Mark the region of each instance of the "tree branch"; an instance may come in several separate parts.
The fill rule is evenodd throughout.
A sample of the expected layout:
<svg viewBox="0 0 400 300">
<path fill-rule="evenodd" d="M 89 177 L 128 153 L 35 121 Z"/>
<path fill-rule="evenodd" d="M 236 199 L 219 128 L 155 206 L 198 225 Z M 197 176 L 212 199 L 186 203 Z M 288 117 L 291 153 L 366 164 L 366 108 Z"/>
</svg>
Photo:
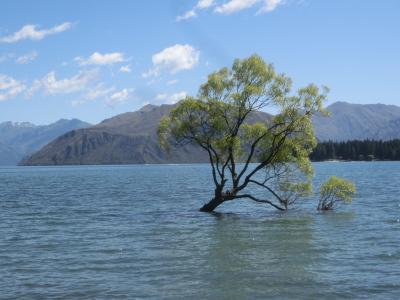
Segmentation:
<svg viewBox="0 0 400 300">
<path fill-rule="evenodd" d="M 249 180 L 249 183 L 253 183 L 260 186 L 265 188 L 266 189 L 278 199 L 280 203 L 284 203 L 283 199 L 273 190 L 271 188 L 264 184 L 254 180 Z"/>
<path fill-rule="evenodd" d="M 259 199 L 249 194 L 243 194 L 241 195 L 237 195 L 234 197 L 235 199 L 246 198 L 250 199 L 258 203 L 263 203 L 268 204 L 274 207 L 279 210 L 284 211 L 285 211 L 285 209 L 279 206 L 268 200 L 265 200 Z"/>
</svg>

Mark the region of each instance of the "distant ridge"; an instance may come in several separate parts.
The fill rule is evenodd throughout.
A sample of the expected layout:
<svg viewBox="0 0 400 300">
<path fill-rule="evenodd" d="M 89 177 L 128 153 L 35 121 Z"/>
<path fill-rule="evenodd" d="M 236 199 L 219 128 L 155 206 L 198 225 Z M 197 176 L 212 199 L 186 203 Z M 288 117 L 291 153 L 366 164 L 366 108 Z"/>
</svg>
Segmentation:
<svg viewBox="0 0 400 300">
<path fill-rule="evenodd" d="M 331 140 L 338 141 L 371 139 L 376 140 L 387 140 L 400 138 L 400 107 L 394 105 L 374 104 L 352 104 L 345 102 L 336 102 L 326 108 L 332 113 L 329 118 L 318 116 L 314 117 L 313 121 L 316 134 L 319 140 L 324 141 Z"/>
<path fill-rule="evenodd" d="M 193 146 L 187 146 L 177 149 L 173 148 L 169 154 L 162 150 L 158 144 L 157 129 L 160 119 L 169 112 L 175 106 L 171 105 L 163 105 L 159 106 L 147 105 L 140 110 L 133 112 L 124 113 L 103 121 L 96 125 L 89 128 L 74 130 L 62 135 L 21 163 L 23 165 L 49 165 L 98 164 L 169 163 L 202 162 L 206 161 L 206 156 L 201 150 Z"/>
<path fill-rule="evenodd" d="M 0 123 L 0 165 L 16 165 L 20 160 L 38 150 L 58 136 L 74 129 L 91 126 L 91 124 L 75 119 L 70 120 L 63 119 L 51 124 L 38 126 L 28 122 L 15 123 L 11 122 L 6 122 Z"/>
<path fill-rule="evenodd" d="M 156 132 L 160 119 L 171 111 L 175 105 L 164 105 L 158 106 L 149 104 L 137 111 L 121 114 L 105 120 L 94 126 L 83 129 L 73 130 L 62 135 L 26 159 L 22 161 L 20 165 L 63 165 L 86 164 L 130 164 L 153 163 L 188 163 L 207 162 L 208 158 L 201 149 L 189 145 L 177 148 L 173 147 L 169 154 L 162 150 L 159 145 Z M 386 139 L 400 138 L 400 132 L 397 128 L 400 124 L 400 107 L 380 104 L 366 105 L 352 104 L 344 102 L 337 102 L 326 108 L 333 114 L 329 118 L 317 116 L 313 119 L 317 137 L 320 141 L 333 140 L 337 141 L 359 139 Z M 261 122 L 272 116 L 263 112 L 258 112 L 252 115 L 251 122 Z"/>
<path fill-rule="evenodd" d="M 97 125 L 84 129 L 71 131 L 59 137 L 27 159 L 22 161 L 20 165 L 63 165 L 86 164 L 116 164 L 169 163 L 199 163 L 208 161 L 208 155 L 199 148 L 192 145 L 188 145 L 181 147 L 172 147 L 168 154 L 159 145 L 157 131 L 159 121 L 173 109 L 176 105 L 147 105 L 137 111 L 124 113 L 103 121 Z M 251 115 L 251 122 L 263 121 L 272 116 L 262 112 Z"/>
</svg>

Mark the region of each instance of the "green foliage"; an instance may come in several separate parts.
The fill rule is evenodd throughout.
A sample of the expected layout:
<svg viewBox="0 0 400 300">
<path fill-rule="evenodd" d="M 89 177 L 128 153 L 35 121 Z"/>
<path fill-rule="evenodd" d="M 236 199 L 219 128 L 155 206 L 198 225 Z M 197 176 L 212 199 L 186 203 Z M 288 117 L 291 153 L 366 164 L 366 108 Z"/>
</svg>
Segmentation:
<svg viewBox="0 0 400 300">
<path fill-rule="evenodd" d="M 319 88 L 312 84 L 298 90 L 294 95 L 291 91 L 292 80 L 282 74 L 277 74 L 272 65 L 265 63 L 257 54 L 246 59 L 234 61 L 232 68 L 224 68 L 209 75 L 207 82 L 201 85 L 197 98 L 187 97 L 160 123 L 159 134 L 161 144 L 167 147 L 171 142 L 180 145 L 189 143 L 198 145 L 208 153 L 212 170 L 212 174 L 218 197 L 223 201 L 238 198 L 248 198 L 255 201 L 268 203 L 279 209 L 285 209 L 294 202 L 286 197 L 290 194 L 292 200 L 304 196 L 310 192 L 313 171 L 309 156 L 317 144 L 312 124 L 312 116 L 316 113 L 326 113 L 322 106 L 328 92 L 327 88 Z M 268 196 L 272 196 L 275 202 L 268 200 L 261 200 L 247 194 L 240 194 L 251 184 L 264 188 Z M 274 107 L 279 113 L 266 122 L 257 122 L 258 111 L 268 106 Z M 253 179 L 260 173 L 264 173 L 264 180 Z M 225 188 L 230 189 L 225 192 L 220 192 Z"/>
<path fill-rule="evenodd" d="M 345 179 L 339 178 L 335 176 L 331 176 L 321 187 L 320 192 L 320 199 L 318 207 L 319 210 L 329 210 L 333 209 L 336 203 L 340 202 L 347 203 L 351 203 L 353 197 L 356 191 L 355 185 L 351 182 Z"/>
</svg>

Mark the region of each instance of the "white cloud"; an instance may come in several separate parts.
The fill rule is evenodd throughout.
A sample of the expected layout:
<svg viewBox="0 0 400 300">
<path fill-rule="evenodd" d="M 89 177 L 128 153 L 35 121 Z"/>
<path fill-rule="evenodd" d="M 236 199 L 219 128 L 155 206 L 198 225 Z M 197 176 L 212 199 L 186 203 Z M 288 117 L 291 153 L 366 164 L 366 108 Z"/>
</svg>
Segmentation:
<svg viewBox="0 0 400 300">
<path fill-rule="evenodd" d="M 113 105 L 126 102 L 131 95 L 131 94 L 133 91 L 133 89 L 132 89 L 125 88 L 120 91 L 116 92 L 110 96 L 110 97 L 107 101 L 107 102 L 109 105 Z"/>
<path fill-rule="evenodd" d="M 177 79 L 174 79 L 169 81 L 168 80 L 167 85 L 173 85 L 179 82 L 178 81 Z"/>
<path fill-rule="evenodd" d="M 44 29 L 40 30 L 37 25 L 27 25 L 23 26 L 20 30 L 8 36 L 0 37 L 0 42 L 5 43 L 14 43 L 19 41 L 28 39 L 33 40 L 40 40 L 44 38 L 49 35 L 54 35 L 52 34 L 60 33 L 69 29 L 72 27 L 72 23 L 68 22 L 63 23 L 48 29 Z"/>
<path fill-rule="evenodd" d="M 88 101 L 84 100 L 80 99 L 82 100 L 75 100 L 71 101 L 71 105 L 74 107 L 78 107 L 78 106 L 82 105 Z"/>
<path fill-rule="evenodd" d="M 264 13 L 273 11 L 276 8 L 280 5 L 283 4 L 284 0 L 229 0 L 223 4 L 218 6 L 214 9 L 214 12 L 222 14 L 229 14 L 237 12 L 254 6 L 257 4 L 261 4 L 262 5 L 260 9 L 259 8 L 258 13 Z"/>
<path fill-rule="evenodd" d="M 179 22 L 180 21 L 189 19 L 197 16 L 197 10 L 205 9 L 213 5 L 214 1 L 215 0 L 199 0 L 194 8 L 177 17 L 176 20 L 177 21 Z"/>
<path fill-rule="evenodd" d="M 264 5 L 259 9 L 258 13 L 265 13 L 270 12 L 274 10 L 280 5 L 284 3 L 284 0 L 264 0 Z"/>
<path fill-rule="evenodd" d="M 179 101 L 184 99 L 187 95 L 188 94 L 184 91 L 170 95 L 168 99 L 167 98 L 168 102 L 168 103 L 173 104 L 177 103 Z"/>
<path fill-rule="evenodd" d="M 77 74 L 69 78 L 57 80 L 55 72 L 53 71 L 47 74 L 43 79 L 39 80 L 35 80 L 33 84 L 29 90 L 27 94 L 31 97 L 35 92 L 42 88 L 48 94 L 54 95 L 55 94 L 66 94 L 83 91 L 87 90 L 91 84 L 97 80 L 99 73 L 97 69 L 92 69 L 94 70 L 81 71 Z"/>
<path fill-rule="evenodd" d="M 80 65 L 110 65 L 116 63 L 124 62 L 125 60 L 123 53 L 117 52 L 102 54 L 98 52 L 94 52 L 88 59 L 84 59 L 80 57 L 77 57 L 74 59 L 80 63 Z"/>
<path fill-rule="evenodd" d="M 231 0 L 217 7 L 216 7 L 214 11 L 218 13 L 224 14 L 228 14 L 232 13 L 251 7 L 256 4 L 260 0 Z"/>
<path fill-rule="evenodd" d="M 130 65 L 125 65 L 127 66 L 121 66 L 120 68 L 120 72 L 127 73 L 131 73 L 132 71 Z"/>
<path fill-rule="evenodd" d="M 192 18 L 197 16 L 197 14 L 193 8 L 192 10 L 190 10 L 184 13 L 183 15 L 177 16 L 176 21 L 179 21 L 177 22 L 184 20 Z"/>
<path fill-rule="evenodd" d="M 31 98 L 36 92 L 42 88 L 42 84 L 41 80 L 35 80 L 32 84 L 26 91 L 26 96 L 29 98 Z"/>
<path fill-rule="evenodd" d="M 72 106 L 75 107 L 82 105 L 90 101 L 93 101 L 97 99 L 102 97 L 107 99 L 108 95 L 114 91 L 115 91 L 115 87 L 108 87 L 110 88 L 105 87 L 104 83 L 99 83 L 93 88 L 89 88 L 86 94 L 83 95 L 83 98 L 71 101 Z"/>
<path fill-rule="evenodd" d="M 106 86 L 103 82 L 99 82 L 100 69 L 82 70 L 75 75 L 71 77 L 58 80 L 54 71 L 49 73 L 40 80 L 35 80 L 29 89 L 26 90 L 26 95 L 31 98 L 37 91 L 41 90 L 48 95 L 65 94 L 78 93 L 78 98 L 71 102 L 73 107 L 78 106 L 87 102 L 102 98 L 110 105 L 113 105 L 127 101 L 131 96 L 133 89 L 124 88 L 124 89 L 118 91 L 112 86 Z"/>
<path fill-rule="evenodd" d="M 284 4 L 285 0 L 227 0 L 222 3 L 217 4 L 213 11 L 219 14 L 230 14 L 246 9 L 253 7 L 257 5 L 259 9 L 256 14 L 268 13 L 276 9 L 280 5 Z M 177 17 L 175 21 L 181 21 L 189 19 L 197 16 L 197 11 L 210 8 L 214 5 L 216 1 L 212 0 L 199 0 L 196 5 L 192 9 Z"/>
<path fill-rule="evenodd" d="M 9 99 L 23 92 L 26 88 L 26 86 L 21 82 L 9 76 L 2 74 L 0 74 L 0 101 L 4 101 Z"/>
<path fill-rule="evenodd" d="M 27 64 L 33 61 L 37 58 L 38 55 L 37 52 L 33 51 L 35 52 L 28 53 L 24 55 L 18 57 L 15 61 L 18 64 Z"/>
<path fill-rule="evenodd" d="M 147 72 L 143 74 L 143 77 L 158 76 L 163 69 L 171 74 L 174 74 L 184 70 L 188 70 L 192 68 L 198 64 L 200 52 L 188 44 L 185 45 L 178 44 L 167 48 L 156 54 L 152 55 L 153 68 Z"/>
<path fill-rule="evenodd" d="M 90 90 L 86 93 L 85 98 L 88 100 L 93 100 L 98 98 L 105 97 L 114 91 L 115 91 L 115 88 L 113 87 L 106 88 L 103 83 L 99 83 L 95 88 L 89 89 Z"/>
<path fill-rule="evenodd" d="M 159 71 L 155 68 L 154 68 L 152 69 L 151 69 L 146 72 L 142 73 L 142 77 L 146 78 L 154 76 L 158 76 L 159 75 Z M 151 80 L 147 83 L 150 85 L 154 83 L 154 80 Z"/>
<path fill-rule="evenodd" d="M 202 9 L 208 8 L 209 7 L 213 5 L 214 1 L 215 0 L 199 0 L 195 8 Z"/>
<path fill-rule="evenodd" d="M 166 93 L 160 93 L 156 95 L 155 100 L 158 101 L 165 100 L 168 96 L 168 94 Z"/>
<path fill-rule="evenodd" d="M 187 92 L 186 91 L 182 91 L 177 93 L 172 94 L 162 93 L 156 95 L 155 100 L 158 103 L 174 104 L 182 100 L 187 96 Z"/>
</svg>

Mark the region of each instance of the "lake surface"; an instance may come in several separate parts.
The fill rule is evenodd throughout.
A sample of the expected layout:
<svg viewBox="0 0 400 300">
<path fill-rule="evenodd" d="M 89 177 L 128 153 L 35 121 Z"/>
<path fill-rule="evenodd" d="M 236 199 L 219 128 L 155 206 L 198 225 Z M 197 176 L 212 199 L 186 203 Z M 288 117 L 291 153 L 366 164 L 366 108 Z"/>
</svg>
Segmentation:
<svg viewBox="0 0 400 300">
<path fill-rule="evenodd" d="M 335 174 L 356 181 L 358 192 L 353 204 L 328 213 L 317 213 L 317 199 L 302 200 L 293 211 L 282 213 L 266 206 L 246 201 L 228 203 L 218 208 L 219 214 L 200 213 L 197 209 L 213 195 L 208 165 L 83 166 L 77 167 L 22 167 L 0 168 L 0 299 L 266 299 L 400 299 L 400 162 L 354 162 L 350 163 L 316 163 L 316 184 Z"/>
</svg>

